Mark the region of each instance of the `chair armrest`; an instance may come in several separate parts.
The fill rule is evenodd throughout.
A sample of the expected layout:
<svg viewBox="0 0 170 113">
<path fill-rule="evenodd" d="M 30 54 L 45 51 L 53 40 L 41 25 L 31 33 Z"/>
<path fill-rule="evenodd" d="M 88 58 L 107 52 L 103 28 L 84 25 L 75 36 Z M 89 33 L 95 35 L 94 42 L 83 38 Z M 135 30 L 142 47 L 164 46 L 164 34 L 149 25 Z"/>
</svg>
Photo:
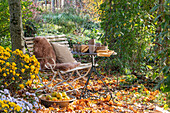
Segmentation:
<svg viewBox="0 0 170 113">
<path fill-rule="evenodd" d="M 50 59 L 54 62 L 52 64 L 48 62 L 45 64 L 45 66 L 48 70 L 49 69 L 53 70 L 56 65 L 56 63 L 52 57 L 44 57 L 42 58 L 36 58 L 39 59 Z"/>
</svg>

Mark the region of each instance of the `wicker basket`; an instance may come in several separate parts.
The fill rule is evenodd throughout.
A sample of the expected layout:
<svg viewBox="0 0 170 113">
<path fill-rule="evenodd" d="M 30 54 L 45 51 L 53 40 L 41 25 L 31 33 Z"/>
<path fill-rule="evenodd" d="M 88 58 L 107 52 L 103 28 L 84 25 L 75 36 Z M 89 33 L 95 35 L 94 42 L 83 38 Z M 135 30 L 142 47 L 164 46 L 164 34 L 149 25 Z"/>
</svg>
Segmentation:
<svg viewBox="0 0 170 113">
<path fill-rule="evenodd" d="M 107 46 L 101 45 L 103 46 L 96 47 L 96 51 L 99 50 L 107 50 L 108 48 L 108 46 Z"/>
<path fill-rule="evenodd" d="M 86 52 L 88 51 L 89 47 L 88 45 L 81 45 L 81 52 L 85 53 Z"/>
<path fill-rule="evenodd" d="M 69 103 L 70 103 L 76 100 L 77 99 L 73 96 L 69 96 L 71 95 L 68 96 L 72 99 L 71 100 L 67 100 L 55 101 L 54 101 L 47 100 L 43 97 L 48 94 L 43 94 L 39 96 L 40 101 L 41 99 L 41 104 L 45 106 L 46 107 L 58 107 L 56 106 L 63 107 L 68 107 Z"/>
<path fill-rule="evenodd" d="M 106 52 L 99 52 L 98 51 L 97 56 L 106 57 L 110 57 L 114 52 L 115 51 L 109 50 Z"/>
</svg>

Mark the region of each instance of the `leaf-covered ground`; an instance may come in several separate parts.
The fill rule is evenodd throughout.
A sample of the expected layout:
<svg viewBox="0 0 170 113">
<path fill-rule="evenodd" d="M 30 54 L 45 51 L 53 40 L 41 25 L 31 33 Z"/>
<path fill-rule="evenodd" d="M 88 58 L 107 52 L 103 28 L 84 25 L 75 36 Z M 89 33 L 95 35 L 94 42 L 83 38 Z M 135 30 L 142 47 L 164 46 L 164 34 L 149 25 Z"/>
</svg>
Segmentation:
<svg viewBox="0 0 170 113">
<path fill-rule="evenodd" d="M 58 107 L 60 106 L 46 108 L 44 106 L 42 110 L 38 110 L 37 109 L 38 113 L 61 112 L 92 113 L 100 113 L 98 112 L 107 113 L 158 113 L 168 113 L 168 106 L 166 103 L 166 94 L 160 92 L 159 90 L 151 91 L 151 89 L 145 87 L 144 85 L 135 83 L 131 83 L 127 84 L 127 81 L 126 76 L 121 76 L 118 78 L 119 80 L 117 85 L 117 78 L 115 77 L 107 77 L 103 78 L 103 79 L 110 90 L 113 98 L 110 101 L 110 96 L 111 95 L 107 94 L 107 98 L 102 98 L 94 100 L 86 99 L 80 99 L 81 91 L 82 90 L 84 85 L 85 85 L 86 80 L 80 79 L 82 80 L 78 80 L 74 83 L 73 84 L 74 88 L 78 89 L 75 94 L 75 92 L 71 92 L 68 94 L 73 95 L 77 98 L 75 102 L 73 102 L 68 105 L 70 106 L 63 108 Z M 93 77 L 90 81 L 88 87 L 88 89 L 95 90 L 98 92 L 91 95 L 100 95 L 98 94 L 104 90 L 101 89 L 105 88 L 103 85 L 102 81 L 97 78 L 98 77 Z M 58 87 L 54 90 L 56 91 L 67 91 L 71 89 L 67 83 L 65 86 Z M 36 82 L 35 80 L 33 87 L 40 87 L 42 84 L 37 80 Z M 126 83 L 126 86 L 123 87 L 119 86 L 124 84 L 125 85 Z M 44 78 L 44 82 L 48 83 L 47 82 Z M 52 84 L 51 87 L 55 85 L 56 84 Z M 56 81 L 60 81 L 59 79 Z"/>
</svg>

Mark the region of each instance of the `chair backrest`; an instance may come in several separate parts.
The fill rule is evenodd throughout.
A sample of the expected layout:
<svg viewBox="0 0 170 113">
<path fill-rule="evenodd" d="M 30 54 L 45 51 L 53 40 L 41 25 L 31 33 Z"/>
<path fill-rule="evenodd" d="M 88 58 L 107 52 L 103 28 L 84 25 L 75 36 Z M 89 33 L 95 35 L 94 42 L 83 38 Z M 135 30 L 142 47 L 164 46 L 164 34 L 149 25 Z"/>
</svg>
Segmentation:
<svg viewBox="0 0 170 113">
<path fill-rule="evenodd" d="M 68 39 L 67 41 L 66 35 L 57 35 L 55 36 L 36 36 L 39 37 L 44 37 L 50 42 L 57 42 L 62 45 L 66 45 L 70 50 L 69 46 Z M 33 55 L 33 53 L 34 39 L 37 37 L 25 37 L 25 39 L 28 51 L 31 56 Z"/>
</svg>

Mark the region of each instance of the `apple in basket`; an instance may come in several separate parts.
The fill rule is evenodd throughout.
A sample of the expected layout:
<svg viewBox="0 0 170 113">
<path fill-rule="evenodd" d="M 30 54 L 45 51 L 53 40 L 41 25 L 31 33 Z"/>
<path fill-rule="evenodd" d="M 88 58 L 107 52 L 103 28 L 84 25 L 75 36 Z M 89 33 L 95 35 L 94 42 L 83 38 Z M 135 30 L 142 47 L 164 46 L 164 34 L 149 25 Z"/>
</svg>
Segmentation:
<svg viewBox="0 0 170 113">
<path fill-rule="evenodd" d="M 50 96 L 49 94 L 45 96 L 46 98 L 46 100 L 52 100 L 51 94 Z"/>
<path fill-rule="evenodd" d="M 70 100 L 70 97 L 65 93 L 67 92 L 54 92 L 51 94 L 46 94 L 45 97 L 46 100 L 57 101 L 66 100 Z"/>
</svg>

